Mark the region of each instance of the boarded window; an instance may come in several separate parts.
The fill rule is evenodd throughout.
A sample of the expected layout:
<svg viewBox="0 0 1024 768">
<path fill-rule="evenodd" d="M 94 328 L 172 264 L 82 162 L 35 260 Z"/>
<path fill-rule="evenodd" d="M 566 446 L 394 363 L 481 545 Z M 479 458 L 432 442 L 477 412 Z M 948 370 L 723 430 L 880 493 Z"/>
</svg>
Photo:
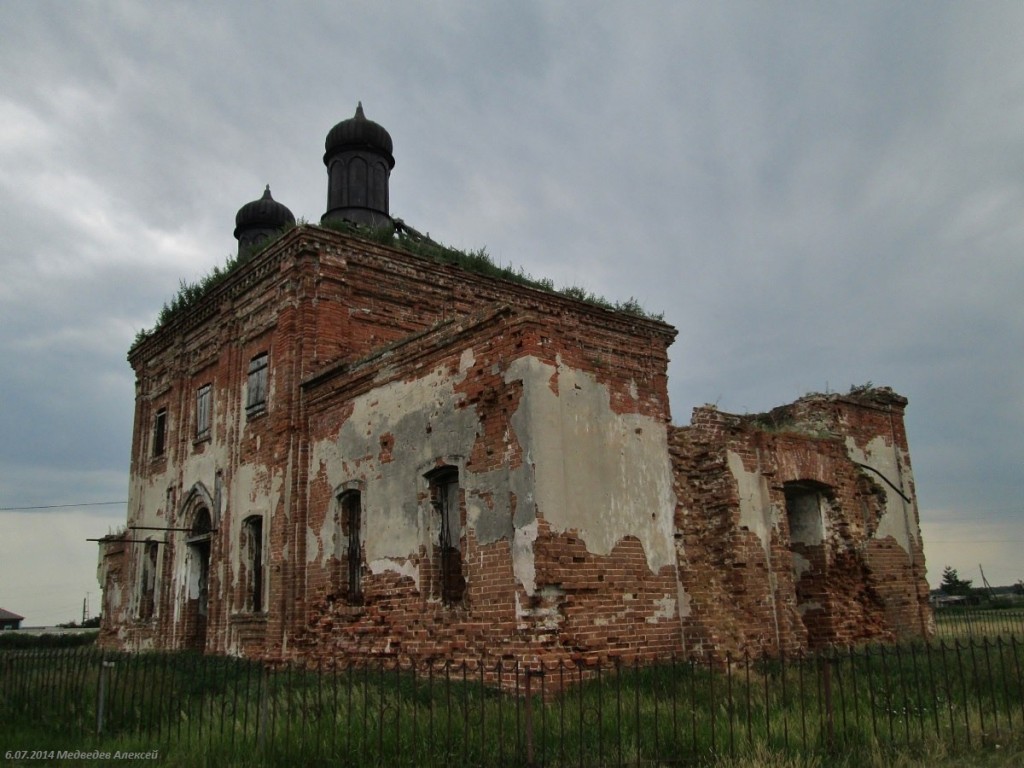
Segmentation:
<svg viewBox="0 0 1024 768">
<path fill-rule="evenodd" d="M 353 604 L 362 603 L 362 510 L 361 493 L 357 490 L 349 490 L 339 496 L 339 504 L 341 519 L 341 530 L 346 542 L 344 555 L 346 584 L 345 593 L 349 602 Z"/>
<path fill-rule="evenodd" d="M 166 408 L 162 408 L 157 411 L 154 422 L 153 441 L 153 457 L 159 457 L 164 455 L 166 447 L 167 412 Z"/>
<path fill-rule="evenodd" d="M 243 550 L 245 554 L 246 587 L 245 604 L 246 611 L 259 612 L 263 610 L 263 518 L 259 516 L 253 516 L 246 519 L 243 524 Z"/>
<path fill-rule="evenodd" d="M 267 389 L 268 353 L 263 353 L 251 359 L 249 366 L 246 404 L 247 416 L 256 415 L 265 411 L 267 404 Z"/>
<path fill-rule="evenodd" d="M 207 439 L 210 435 L 210 430 L 212 407 L 212 386 L 208 384 L 198 388 L 196 396 L 196 439 Z"/>
<path fill-rule="evenodd" d="M 464 598 L 466 582 L 463 569 L 461 499 L 458 470 L 453 467 L 445 467 L 432 473 L 429 477 L 431 503 L 437 517 L 438 535 L 437 547 L 438 559 L 438 575 L 441 600 L 450 605 L 460 602 Z"/>
</svg>

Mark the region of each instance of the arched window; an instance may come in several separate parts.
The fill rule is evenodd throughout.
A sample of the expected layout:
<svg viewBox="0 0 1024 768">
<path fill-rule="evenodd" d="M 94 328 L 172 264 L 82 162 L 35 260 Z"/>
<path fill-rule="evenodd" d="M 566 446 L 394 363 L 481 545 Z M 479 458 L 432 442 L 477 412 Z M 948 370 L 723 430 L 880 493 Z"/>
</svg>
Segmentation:
<svg viewBox="0 0 1024 768">
<path fill-rule="evenodd" d="M 362 158 L 357 156 L 350 159 L 348 167 L 348 189 L 349 195 L 347 204 L 351 207 L 365 207 L 367 203 L 367 162 Z"/>
<path fill-rule="evenodd" d="M 362 602 L 362 500 L 360 490 L 353 489 L 344 491 L 337 496 L 341 539 L 344 544 L 344 552 L 339 552 L 339 557 L 344 563 L 344 592 L 349 603 L 358 604 Z"/>
</svg>

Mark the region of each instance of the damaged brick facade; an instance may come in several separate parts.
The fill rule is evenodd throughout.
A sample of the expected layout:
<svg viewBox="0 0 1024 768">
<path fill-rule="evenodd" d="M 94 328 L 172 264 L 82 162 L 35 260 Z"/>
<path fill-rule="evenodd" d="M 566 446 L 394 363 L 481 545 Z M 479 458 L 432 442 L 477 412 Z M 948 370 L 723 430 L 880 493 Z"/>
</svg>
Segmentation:
<svg viewBox="0 0 1024 768">
<path fill-rule="evenodd" d="M 247 260 L 188 311 L 176 314 L 131 349 L 136 395 L 127 531 L 100 542 L 100 581 L 105 592 L 101 644 L 124 649 L 186 648 L 267 658 L 356 659 L 395 654 L 415 659 L 502 656 L 526 661 L 800 649 L 832 643 L 927 634 L 931 631 L 916 503 L 903 420 L 904 399 L 884 389 L 806 398 L 765 415 L 740 417 L 698 407 L 690 427 L 671 426 L 667 384 L 667 351 L 676 333 L 669 325 L 429 259 L 341 232 L 303 224 Z M 354 125 L 328 137 L 362 136 L 361 109 Z M 267 192 L 256 208 L 285 219 Z"/>
<path fill-rule="evenodd" d="M 687 601 L 682 610 L 684 643 L 693 652 L 791 651 L 871 640 L 930 636 L 933 632 L 915 494 L 903 418 L 907 400 L 885 388 L 852 391 L 849 395 L 812 395 L 763 415 L 735 416 L 708 406 L 694 409 L 691 426 L 669 429 L 678 504 L 676 511 L 679 577 Z"/>
</svg>

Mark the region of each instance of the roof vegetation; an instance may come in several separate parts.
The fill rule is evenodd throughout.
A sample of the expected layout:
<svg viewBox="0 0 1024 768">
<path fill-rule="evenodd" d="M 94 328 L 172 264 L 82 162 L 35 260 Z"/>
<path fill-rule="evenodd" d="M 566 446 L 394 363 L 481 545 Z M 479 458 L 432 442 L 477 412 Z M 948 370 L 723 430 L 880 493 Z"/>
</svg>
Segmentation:
<svg viewBox="0 0 1024 768">
<path fill-rule="evenodd" d="M 545 278 L 535 278 L 520 268 L 497 265 L 484 248 L 466 251 L 441 244 L 413 229 L 400 220 L 396 220 L 396 227 L 369 228 L 345 222 L 326 223 L 323 228 L 341 232 L 394 248 L 443 264 L 450 264 L 474 273 L 506 280 L 608 309 L 647 319 L 663 321 L 663 313 L 648 313 L 633 296 L 624 302 L 612 302 L 579 286 L 567 286 L 556 289 L 552 280 Z M 177 292 L 159 311 L 154 328 L 137 332 L 133 347 L 139 344 L 180 313 L 191 310 L 214 288 L 225 280 L 242 264 L 268 248 L 295 226 L 314 226 L 301 219 L 296 225 L 283 228 L 277 236 L 266 239 L 248 252 L 227 257 L 223 266 L 217 266 L 193 283 L 181 278 Z"/>
</svg>

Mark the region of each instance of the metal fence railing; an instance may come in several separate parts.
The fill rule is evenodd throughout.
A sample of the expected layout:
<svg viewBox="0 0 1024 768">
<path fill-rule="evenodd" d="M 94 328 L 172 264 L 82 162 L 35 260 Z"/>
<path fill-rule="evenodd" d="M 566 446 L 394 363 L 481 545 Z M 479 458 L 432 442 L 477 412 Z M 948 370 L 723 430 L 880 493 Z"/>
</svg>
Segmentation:
<svg viewBox="0 0 1024 768">
<path fill-rule="evenodd" d="M 1024 607 L 1007 609 L 987 609 L 965 606 L 935 607 L 934 612 L 937 638 L 967 640 L 965 639 L 1015 635 L 1024 638 Z"/>
<path fill-rule="evenodd" d="M 740 755 L 765 747 L 785 753 L 849 753 L 864 749 L 915 748 L 934 740 L 965 749 L 1024 729 L 1024 647 L 1016 635 L 897 646 L 871 646 L 796 657 L 758 658 L 748 655 L 705 661 L 671 658 L 653 666 L 620 661 L 597 665 L 563 663 L 534 667 L 504 661 L 416 664 L 393 657 L 358 667 L 332 658 L 313 668 L 186 653 L 114 653 L 93 648 L 0 651 L 0 743 L 20 748 L 78 749 L 125 744 L 199 758 L 207 764 L 229 763 L 237 753 L 264 764 L 552 766 L 697 765 L 723 755 Z"/>
</svg>

